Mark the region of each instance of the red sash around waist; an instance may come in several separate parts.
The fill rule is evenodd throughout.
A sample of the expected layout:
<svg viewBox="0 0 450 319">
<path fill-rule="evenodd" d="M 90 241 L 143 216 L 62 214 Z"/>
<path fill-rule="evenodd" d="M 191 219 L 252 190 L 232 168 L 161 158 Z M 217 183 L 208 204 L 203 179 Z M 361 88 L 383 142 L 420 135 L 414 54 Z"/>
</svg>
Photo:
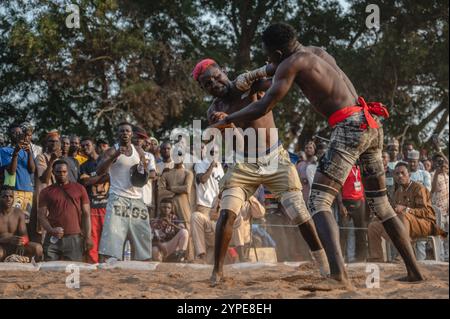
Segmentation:
<svg viewBox="0 0 450 319">
<path fill-rule="evenodd" d="M 378 124 L 372 116 L 372 114 L 388 118 L 389 114 L 386 108 L 382 103 L 378 102 L 372 102 L 366 103 L 363 97 L 359 97 L 358 100 L 359 105 L 345 107 L 335 112 L 329 117 L 328 122 L 331 127 L 333 127 L 337 124 L 343 121 L 354 113 L 363 111 L 369 127 L 374 128 L 379 128 Z"/>
</svg>

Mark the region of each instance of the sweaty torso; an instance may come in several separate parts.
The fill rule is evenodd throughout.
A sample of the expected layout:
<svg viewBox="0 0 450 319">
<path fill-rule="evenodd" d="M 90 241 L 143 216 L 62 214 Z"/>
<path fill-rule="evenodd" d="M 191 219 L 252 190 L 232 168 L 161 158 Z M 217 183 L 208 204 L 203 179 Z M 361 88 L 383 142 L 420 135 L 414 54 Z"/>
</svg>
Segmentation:
<svg viewBox="0 0 450 319">
<path fill-rule="evenodd" d="M 20 214 L 24 214 L 18 209 L 12 209 L 14 210 L 7 214 L 1 213 L 0 214 L 0 237 L 11 236 L 9 235 L 14 235 L 18 232 L 20 220 Z"/>
<path fill-rule="evenodd" d="M 318 112 L 327 118 L 336 111 L 345 107 L 357 104 L 358 95 L 353 85 L 347 76 L 339 67 L 332 56 L 322 49 L 310 46 L 311 47 L 303 47 L 298 51 L 294 53 L 283 61 L 276 71 L 287 72 L 297 72 L 294 82 L 300 87 L 304 94 Z"/>
<path fill-rule="evenodd" d="M 208 110 L 207 114 L 209 123 L 212 123 L 211 116 L 214 112 L 223 112 L 229 114 L 235 113 L 248 105 L 257 99 L 259 93 L 249 96 L 242 99 L 240 93 L 238 96 L 237 94 L 226 98 L 216 98 L 213 102 Z M 248 128 L 252 128 L 256 130 L 257 137 L 258 135 L 258 128 L 263 128 L 267 129 L 264 131 L 266 143 L 267 148 L 278 142 L 278 136 L 273 136 L 277 134 L 270 134 L 270 128 L 276 128 L 274 120 L 273 114 L 274 113 L 270 112 L 265 115 L 255 120 L 246 122 L 235 122 L 236 127 L 241 128 L 244 130 Z"/>
</svg>

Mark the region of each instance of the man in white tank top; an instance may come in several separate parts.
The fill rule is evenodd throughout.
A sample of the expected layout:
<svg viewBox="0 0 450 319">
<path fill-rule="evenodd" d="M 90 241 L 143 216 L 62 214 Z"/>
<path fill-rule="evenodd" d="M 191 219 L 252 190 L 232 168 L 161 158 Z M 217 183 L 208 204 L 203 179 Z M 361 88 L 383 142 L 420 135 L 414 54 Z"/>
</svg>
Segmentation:
<svg viewBox="0 0 450 319">
<path fill-rule="evenodd" d="M 132 259 L 141 261 L 151 259 L 151 246 L 152 236 L 149 221 L 149 215 L 147 209 L 142 199 L 143 191 L 142 187 L 136 187 L 131 182 L 131 168 L 137 164 L 144 170 L 147 170 L 146 160 L 142 149 L 136 147 L 131 143 L 133 134 L 131 124 L 124 122 L 119 124 L 118 129 L 118 144 L 106 151 L 100 164 L 97 169 L 97 174 L 103 174 L 108 173 L 110 177 L 110 192 L 106 212 L 105 221 L 100 243 L 99 254 L 103 257 L 101 261 L 108 257 L 112 257 L 122 260 L 123 256 L 123 250 L 126 240 L 130 240 L 132 248 Z"/>
</svg>

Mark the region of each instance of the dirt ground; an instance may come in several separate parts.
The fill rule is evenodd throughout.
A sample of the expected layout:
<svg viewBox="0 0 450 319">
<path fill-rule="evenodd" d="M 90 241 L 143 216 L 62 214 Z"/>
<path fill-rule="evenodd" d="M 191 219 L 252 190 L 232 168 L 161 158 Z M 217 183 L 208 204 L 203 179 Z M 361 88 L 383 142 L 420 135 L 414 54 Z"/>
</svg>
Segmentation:
<svg viewBox="0 0 450 319">
<path fill-rule="evenodd" d="M 110 298 L 183 299 L 198 298 L 203 299 L 216 298 L 249 299 L 346 298 L 376 298 L 399 299 L 408 298 L 431 299 L 449 299 L 449 270 L 448 263 L 430 263 L 422 264 L 422 268 L 427 278 L 424 282 L 413 284 L 396 280 L 406 274 L 402 264 L 378 264 L 380 277 L 379 288 L 366 288 L 367 276 L 374 272 L 364 264 L 348 264 L 349 275 L 356 290 L 333 289 L 327 280 L 322 279 L 311 263 L 299 263 L 257 264 L 237 264 L 225 266 L 226 281 L 219 286 L 213 288 L 209 286 L 210 265 L 163 264 L 154 264 L 153 270 L 108 269 L 84 270 L 80 271 L 80 289 L 66 287 L 67 274 L 64 270 L 54 271 L 41 269 L 37 271 L 17 271 L 0 267 L 0 298 Z"/>
</svg>

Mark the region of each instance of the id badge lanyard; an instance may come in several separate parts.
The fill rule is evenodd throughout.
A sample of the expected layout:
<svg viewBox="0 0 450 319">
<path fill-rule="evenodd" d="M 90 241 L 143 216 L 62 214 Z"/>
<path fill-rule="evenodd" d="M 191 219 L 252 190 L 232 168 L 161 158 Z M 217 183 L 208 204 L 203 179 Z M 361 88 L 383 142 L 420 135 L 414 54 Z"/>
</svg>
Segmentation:
<svg viewBox="0 0 450 319">
<path fill-rule="evenodd" d="M 361 181 L 358 180 L 358 169 L 352 168 L 352 173 L 354 174 L 355 178 L 354 187 L 355 191 L 359 192 L 360 190 L 361 192 Z"/>
</svg>

